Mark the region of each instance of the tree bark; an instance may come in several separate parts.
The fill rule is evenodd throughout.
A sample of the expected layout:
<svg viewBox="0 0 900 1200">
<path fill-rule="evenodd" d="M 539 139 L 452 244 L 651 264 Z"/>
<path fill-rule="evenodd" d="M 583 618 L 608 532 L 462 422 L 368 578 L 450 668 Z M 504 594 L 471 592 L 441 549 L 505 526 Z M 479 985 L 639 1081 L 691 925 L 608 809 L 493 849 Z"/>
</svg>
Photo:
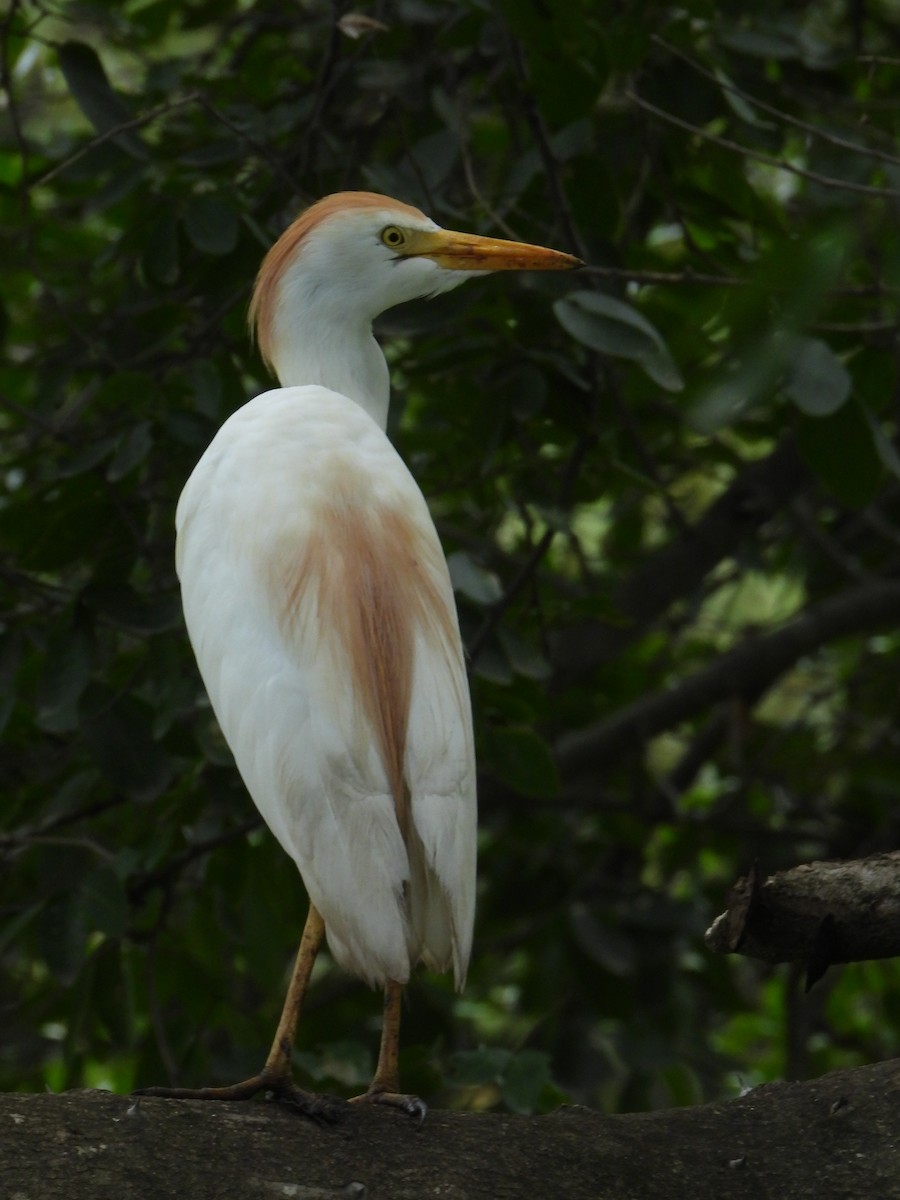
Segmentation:
<svg viewBox="0 0 900 1200">
<path fill-rule="evenodd" d="M 836 1071 L 814 1082 L 766 1084 L 739 1098 L 692 1108 L 610 1117 L 584 1108 L 565 1108 L 543 1117 L 433 1111 L 421 1129 L 399 1112 L 354 1108 L 338 1126 L 319 1127 L 269 1103 L 236 1104 L 127 1098 L 97 1091 L 0 1096 L 0 1178 L 4 1200 L 95 1200 L 111 1196 L 119 1200 L 229 1200 L 233 1197 L 296 1200 L 507 1200 L 536 1197 L 548 1200 L 756 1200 L 764 1196 L 822 1200 L 900 1196 L 900 1062 Z"/>
<path fill-rule="evenodd" d="M 858 860 L 810 863 L 777 873 L 760 884 L 755 869 L 738 881 L 730 894 L 727 911 L 718 916 L 704 937 L 708 947 L 718 953 L 739 953 L 772 963 L 797 962 L 807 965 L 807 986 L 811 986 L 831 964 L 900 956 L 900 852 L 889 852 Z"/>
</svg>

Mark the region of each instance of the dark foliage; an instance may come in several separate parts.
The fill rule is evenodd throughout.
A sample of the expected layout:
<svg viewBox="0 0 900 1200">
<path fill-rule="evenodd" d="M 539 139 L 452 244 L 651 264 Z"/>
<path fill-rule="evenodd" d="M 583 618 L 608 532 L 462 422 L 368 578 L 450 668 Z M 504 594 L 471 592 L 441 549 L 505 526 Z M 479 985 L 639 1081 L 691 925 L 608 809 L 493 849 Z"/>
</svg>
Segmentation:
<svg viewBox="0 0 900 1200">
<path fill-rule="evenodd" d="M 180 618 L 171 549 L 174 504 L 192 466 L 227 413 L 268 383 L 243 329 L 248 290 L 264 249 L 304 202 L 340 187 L 374 188 L 421 206 L 443 224 L 559 246 L 592 264 L 579 278 L 490 279 L 382 319 L 396 389 L 391 432 L 431 503 L 450 559 L 471 660 L 481 782 L 480 908 L 469 988 L 457 1000 L 447 979 L 420 976 L 410 989 L 403 1064 L 407 1086 L 445 1102 L 536 1111 L 567 1095 L 596 1106 L 642 1108 L 732 1094 L 739 1083 L 875 1060 L 899 1050 L 900 974 L 891 963 L 835 969 L 801 1002 L 793 973 L 709 955 L 702 934 L 736 876 L 757 858 L 765 870 L 896 847 L 900 782 L 897 723 L 900 460 L 896 449 L 900 47 L 891 5 L 822 3 L 620 4 L 397 0 L 360 7 L 369 24 L 328 3 L 14 0 L 0 19 L 0 201 L 3 364 L 0 368 L 0 720 L 0 1087 L 229 1082 L 258 1068 L 274 1025 L 305 902 L 295 870 L 256 819 L 205 702 Z M 350 1092 L 367 1080 L 380 1007 L 376 998 L 325 962 L 314 987 L 298 1060 L 316 1086 Z"/>
</svg>

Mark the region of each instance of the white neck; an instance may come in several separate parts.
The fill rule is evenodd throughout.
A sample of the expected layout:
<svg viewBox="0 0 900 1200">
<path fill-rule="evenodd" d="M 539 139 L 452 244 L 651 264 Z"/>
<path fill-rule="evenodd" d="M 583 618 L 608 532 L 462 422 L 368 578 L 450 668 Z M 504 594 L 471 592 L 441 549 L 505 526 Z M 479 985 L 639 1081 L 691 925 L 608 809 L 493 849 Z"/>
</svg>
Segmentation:
<svg viewBox="0 0 900 1200">
<path fill-rule="evenodd" d="M 389 372 L 384 356 L 372 332 L 372 317 L 346 307 L 328 305 L 326 297 L 305 295 L 306 289 L 287 279 L 274 322 L 271 356 L 276 375 L 283 387 L 318 384 L 344 395 L 359 404 L 383 430 L 386 426 L 390 396 Z"/>
</svg>

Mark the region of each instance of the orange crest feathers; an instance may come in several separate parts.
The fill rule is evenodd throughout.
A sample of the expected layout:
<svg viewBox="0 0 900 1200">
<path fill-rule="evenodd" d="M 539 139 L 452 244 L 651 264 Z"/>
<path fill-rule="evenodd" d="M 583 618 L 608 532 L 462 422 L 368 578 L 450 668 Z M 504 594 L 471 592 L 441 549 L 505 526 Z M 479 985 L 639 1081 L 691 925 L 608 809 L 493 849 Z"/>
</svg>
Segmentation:
<svg viewBox="0 0 900 1200">
<path fill-rule="evenodd" d="M 426 219 L 423 213 L 414 207 L 380 194 L 361 191 L 348 191 L 328 195 L 308 207 L 292 222 L 268 251 L 257 274 L 248 312 L 248 323 L 258 345 L 264 362 L 272 371 L 272 358 L 275 310 L 277 303 L 279 285 L 287 267 L 301 249 L 304 242 L 319 225 L 342 214 L 355 211 L 380 209 L 396 213 L 398 217 L 413 218 L 420 221 Z"/>
</svg>

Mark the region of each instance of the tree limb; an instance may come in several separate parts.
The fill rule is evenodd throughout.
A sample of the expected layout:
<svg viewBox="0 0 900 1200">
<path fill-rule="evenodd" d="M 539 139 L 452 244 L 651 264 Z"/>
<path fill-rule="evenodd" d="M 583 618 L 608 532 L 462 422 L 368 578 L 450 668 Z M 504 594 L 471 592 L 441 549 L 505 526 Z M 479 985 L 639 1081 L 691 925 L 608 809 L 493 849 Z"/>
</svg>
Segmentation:
<svg viewBox="0 0 900 1200">
<path fill-rule="evenodd" d="M 645 696 L 594 725 L 562 736 L 555 747 L 560 768 L 570 773 L 599 767 L 659 733 L 693 717 L 715 703 L 729 697 L 756 699 L 798 660 L 840 637 L 873 630 L 896 622 L 900 606 L 900 582 L 878 582 L 841 593 L 808 610 L 772 634 L 749 638 L 669 690 Z"/>
<path fill-rule="evenodd" d="M 719 953 L 738 953 L 772 963 L 797 962 L 807 965 L 808 987 L 832 964 L 900 956 L 900 852 L 891 852 L 851 861 L 814 862 L 776 873 L 760 885 L 754 869 L 738 881 L 730 894 L 727 911 L 718 916 L 704 937 L 708 948 Z"/>
<path fill-rule="evenodd" d="M 900 1067 L 894 1062 L 831 1073 L 813 1082 L 768 1084 L 737 1099 L 689 1108 L 611 1117 L 583 1108 L 565 1108 L 545 1117 L 433 1111 L 419 1131 L 401 1113 L 357 1108 L 338 1126 L 320 1127 L 264 1103 L 227 1104 L 145 1099 L 137 1106 L 128 1098 L 97 1091 L 0 1096 L 0 1153 L 5 1196 L 95 1200 L 99 1196 L 155 1200 L 164 1195 L 210 1200 L 232 1197 L 308 1200 L 416 1200 L 428 1195 L 454 1200 L 519 1200 L 523 1197 L 587 1200 L 757 1200 L 761 1195 L 821 1200 L 897 1196 L 897 1146 L 900 1142 Z"/>
<path fill-rule="evenodd" d="M 30 179 L 25 184 L 26 190 L 31 190 L 39 186 L 44 186 L 96 148 L 124 133 L 141 128 L 151 123 L 159 117 L 177 109 L 193 103 L 200 98 L 200 93 L 195 91 L 159 105 L 138 117 L 121 122 L 93 137 L 66 158 L 45 171 Z"/>
<path fill-rule="evenodd" d="M 849 153 L 877 159 L 900 167 L 900 159 L 896 155 L 839 135 L 820 125 L 805 121 L 765 101 L 760 97 L 741 88 L 723 73 L 717 74 L 657 34 L 651 34 L 651 41 L 692 68 L 696 72 L 718 87 L 742 98 L 755 108 L 774 116 L 782 122 Z M 857 127 L 861 136 L 867 130 L 861 124 Z"/>
<path fill-rule="evenodd" d="M 614 625 L 594 620 L 570 627 L 554 639 L 553 658 L 560 686 L 592 671 L 618 655 L 677 600 L 691 593 L 713 568 L 780 511 L 790 499 L 811 483 L 811 476 L 798 451 L 793 436 L 789 435 L 765 458 L 749 465 L 693 526 L 646 558 L 613 594 L 613 603 L 627 619 L 626 624 Z"/>
<path fill-rule="evenodd" d="M 847 191 L 852 193 L 881 198 L 900 198 L 900 189 L 856 183 L 850 180 L 841 179 L 803 168 L 785 158 L 778 158 L 738 143 L 681 119 L 651 103 L 630 89 L 626 89 L 624 96 L 639 108 L 666 122 L 716 146 L 780 169 L 827 188 Z"/>
</svg>

